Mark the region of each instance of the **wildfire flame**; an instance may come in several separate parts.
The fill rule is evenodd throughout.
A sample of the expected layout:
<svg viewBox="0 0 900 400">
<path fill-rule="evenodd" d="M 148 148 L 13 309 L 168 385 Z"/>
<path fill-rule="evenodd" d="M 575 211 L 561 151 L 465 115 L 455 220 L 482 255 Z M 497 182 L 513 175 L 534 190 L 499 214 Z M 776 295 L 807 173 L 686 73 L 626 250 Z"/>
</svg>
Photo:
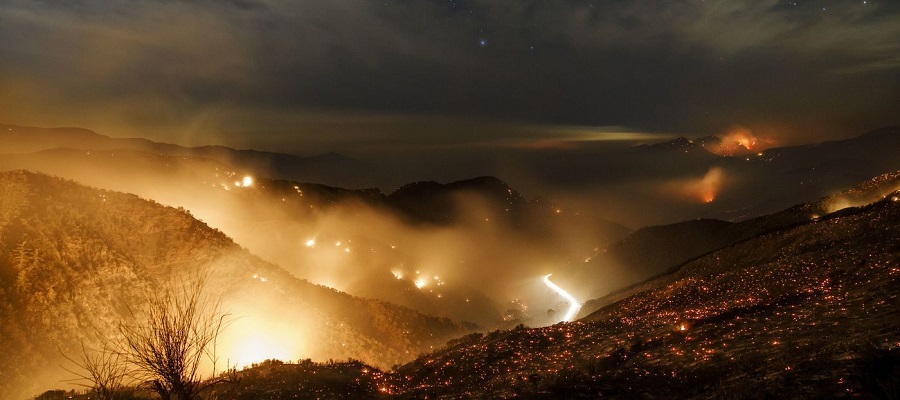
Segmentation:
<svg viewBox="0 0 900 400">
<path fill-rule="evenodd" d="M 733 128 L 723 135 L 721 135 L 721 143 L 717 146 L 710 146 L 706 147 L 710 152 L 724 156 L 731 156 L 738 155 L 745 152 L 752 152 L 757 153 L 762 150 L 765 150 L 766 144 L 753 134 L 749 129 L 739 126 Z"/>
<path fill-rule="evenodd" d="M 224 356 L 230 365 L 240 368 L 269 359 L 275 359 L 284 361 L 296 359 L 306 352 L 304 333 L 295 328 L 270 322 L 259 316 L 246 316 L 235 321 L 220 339 Z"/>
<path fill-rule="evenodd" d="M 724 170 L 719 167 L 714 167 L 709 169 L 707 173 L 702 178 L 682 181 L 675 183 L 678 192 L 683 196 L 704 203 L 711 203 L 715 200 L 721 189 L 724 179 Z"/>
<path fill-rule="evenodd" d="M 420 277 L 414 281 L 414 284 L 417 288 L 421 289 L 425 287 L 428 283 L 428 282 L 427 278 L 423 277 Z"/>
<path fill-rule="evenodd" d="M 236 187 L 249 187 L 253 185 L 254 183 L 254 178 L 251 176 L 244 176 L 241 180 L 233 182 Z"/>
</svg>

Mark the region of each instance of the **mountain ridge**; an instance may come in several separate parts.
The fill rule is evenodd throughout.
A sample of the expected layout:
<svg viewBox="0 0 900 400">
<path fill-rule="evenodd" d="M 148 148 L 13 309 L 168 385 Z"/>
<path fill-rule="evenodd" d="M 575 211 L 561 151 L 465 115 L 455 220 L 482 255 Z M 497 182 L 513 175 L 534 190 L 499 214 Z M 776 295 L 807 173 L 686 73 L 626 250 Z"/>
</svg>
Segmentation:
<svg viewBox="0 0 900 400">
<path fill-rule="evenodd" d="M 64 363 L 57 348 L 72 352 L 79 342 L 93 343 L 93 326 L 107 334 L 120 321 L 129 318 L 127 310 L 135 307 L 161 283 L 182 276 L 211 271 L 208 287 L 222 297 L 239 319 L 234 324 L 236 331 L 228 339 L 238 346 L 242 335 L 258 335 L 259 326 L 294 326 L 295 332 L 271 329 L 291 341 L 283 344 L 315 359 L 364 358 L 383 367 L 396 364 L 449 339 L 475 329 L 474 325 L 424 315 L 386 302 L 362 299 L 301 280 L 245 251 L 225 235 L 192 217 L 186 210 L 163 206 L 130 194 L 95 189 L 50 176 L 22 171 L 0 172 L 0 314 L 8 323 L 0 331 L 0 339 L 8 351 L 0 360 L 0 393 L 28 395 L 37 391 L 31 376 L 36 371 L 48 371 L 43 382 L 66 375 L 61 371 L 37 367 Z"/>
<path fill-rule="evenodd" d="M 189 147 L 169 143 L 157 142 L 143 138 L 115 138 L 82 128 L 39 128 L 0 124 L 0 146 L 5 152 L 24 153 L 61 148 L 110 151 L 127 149 L 166 154 L 173 156 L 186 156 L 210 159 L 255 173 L 281 179 L 322 182 L 347 186 L 365 188 L 367 179 L 355 179 L 354 175 L 365 177 L 369 176 L 374 167 L 351 158 L 332 152 L 314 156 L 304 156 L 247 149 L 237 149 L 220 145 L 209 145 Z"/>
<path fill-rule="evenodd" d="M 583 308 L 582 314 L 596 309 L 598 304 L 605 304 L 613 299 L 620 298 L 631 289 L 638 287 L 648 279 L 667 273 L 689 261 L 726 247 L 731 246 L 759 235 L 787 229 L 823 218 L 827 218 L 840 210 L 872 203 L 886 198 L 891 193 L 900 189 L 900 171 L 878 175 L 851 188 L 818 200 L 793 206 L 779 212 L 738 222 L 702 219 L 659 226 L 646 227 L 634 232 L 621 241 L 612 244 L 592 263 L 598 267 L 604 263 L 619 263 L 630 270 L 638 272 L 637 281 L 598 299 L 589 300 Z"/>
</svg>

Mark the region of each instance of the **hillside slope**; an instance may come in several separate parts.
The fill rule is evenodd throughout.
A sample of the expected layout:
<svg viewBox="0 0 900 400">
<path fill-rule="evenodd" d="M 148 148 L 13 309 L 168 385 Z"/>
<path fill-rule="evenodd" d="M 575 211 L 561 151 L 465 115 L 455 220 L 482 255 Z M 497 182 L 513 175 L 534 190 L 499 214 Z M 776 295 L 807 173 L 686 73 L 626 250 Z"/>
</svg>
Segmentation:
<svg viewBox="0 0 900 400">
<path fill-rule="evenodd" d="M 523 275 L 538 277 L 548 272 L 517 272 L 582 258 L 595 248 L 625 235 L 625 228 L 606 221 L 590 218 L 546 200 L 526 198 L 495 177 L 485 177 L 449 183 L 413 184 L 417 191 L 401 190 L 387 196 L 376 190 L 351 190 L 310 183 L 271 179 L 212 159 L 154 153 L 136 150 L 96 150 L 54 149 L 31 153 L 0 156 L 0 171 L 26 169 L 71 179 L 99 188 L 130 193 L 168 205 L 186 208 L 197 218 L 218 229 L 255 254 L 304 279 L 362 297 L 375 298 L 409 307 L 423 313 L 491 326 L 502 322 L 502 312 L 509 301 L 529 294 L 510 286 Z M 415 279 L 430 279 L 436 275 L 444 278 L 439 291 L 415 286 Z M 501 277 L 482 275 L 489 271 L 510 272 Z M 432 216 L 447 215 L 451 218 L 437 219 Z"/>
<path fill-rule="evenodd" d="M 583 398 L 616 397 L 634 398 L 793 397 L 815 398 L 845 396 L 896 398 L 896 385 L 900 380 L 900 217 L 900 192 L 895 192 L 871 205 L 846 209 L 800 225 L 764 234 L 688 262 L 675 271 L 635 288 L 631 295 L 574 323 L 469 336 L 400 368 L 392 389 L 409 399 L 427 396 L 472 397 L 510 396 Z"/>
<path fill-rule="evenodd" d="M 226 308 L 236 319 L 224 338 L 223 359 L 241 362 L 247 347 L 265 345 L 271 353 L 257 351 L 256 356 L 324 359 L 360 358 L 385 367 L 402 362 L 474 327 L 424 315 L 385 302 L 362 299 L 294 278 L 287 272 L 248 253 L 220 232 L 193 218 L 187 211 L 163 206 L 128 194 L 99 190 L 40 174 L 18 171 L 0 173 L 0 320 L 5 321 L 0 329 L 0 392 L 15 398 L 39 392 L 37 384 L 52 385 L 67 374 L 56 366 L 64 363 L 59 351 L 72 352 L 80 342 L 93 343 L 97 332 L 106 335 L 152 292 L 165 283 L 183 276 L 209 275 L 207 286 L 211 296 L 223 299 Z"/>
<path fill-rule="evenodd" d="M 900 189 L 900 171 L 880 174 L 854 187 L 814 201 L 794 206 L 779 212 L 738 222 L 702 219 L 640 229 L 598 253 L 587 264 L 578 266 L 583 277 L 601 274 L 612 265 L 624 271 L 620 286 L 625 288 L 613 292 L 604 298 L 589 301 L 582 309 L 582 316 L 612 301 L 623 298 L 629 291 L 627 286 L 661 274 L 685 262 L 708 253 L 768 232 L 780 230 L 807 223 L 830 213 L 849 207 L 865 205 L 882 199 L 892 192 Z"/>
</svg>

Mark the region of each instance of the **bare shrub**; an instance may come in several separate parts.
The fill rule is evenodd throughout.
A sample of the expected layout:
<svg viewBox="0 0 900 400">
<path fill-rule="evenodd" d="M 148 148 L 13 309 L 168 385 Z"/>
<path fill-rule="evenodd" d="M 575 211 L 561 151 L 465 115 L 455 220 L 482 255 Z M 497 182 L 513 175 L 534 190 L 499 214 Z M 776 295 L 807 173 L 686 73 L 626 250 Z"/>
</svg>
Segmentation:
<svg viewBox="0 0 900 400">
<path fill-rule="evenodd" d="M 81 371 L 74 371 L 64 367 L 69 372 L 79 377 L 71 381 L 78 385 L 89 388 L 99 400 L 112 400 L 130 397 L 132 391 L 128 389 L 127 384 L 129 373 L 128 366 L 124 361 L 123 355 L 106 345 L 100 350 L 89 349 L 82 342 L 80 354 L 74 358 L 63 353 L 63 356 L 78 367 Z"/>
<path fill-rule="evenodd" d="M 122 340 L 119 351 L 133 371 L 135 378 L 165 400 L 194 400 L 207 388 L 221 381 L 215 377 L 216 353 L 216 342 L 221 331 L 227 324 L 229 315 L 221 313 L 221 301 L 211 302 L 203 294 L 203 279 L 197 279 L 182 285 L 173 285 L 148 299 L 144 312 L 131 324 L 121 323 L 118 328 Z M 213 366 L 211 378 L 204 380 L 200 370 L 204 360 L 209 360 Z"/>
</svg>

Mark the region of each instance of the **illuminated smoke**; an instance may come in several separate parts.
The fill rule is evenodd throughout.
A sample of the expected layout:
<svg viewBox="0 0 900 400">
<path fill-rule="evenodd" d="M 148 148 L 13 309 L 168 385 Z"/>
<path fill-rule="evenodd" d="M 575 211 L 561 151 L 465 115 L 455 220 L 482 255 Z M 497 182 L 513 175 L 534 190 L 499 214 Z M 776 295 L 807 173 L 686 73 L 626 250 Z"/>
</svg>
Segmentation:
<svg viewBox="0 0 900 400">
<path fill-rule="evenodd" d="M 723 170 L 718 167 L 712 167 L 698 184 L 699 194 L 700 199 L 705 203 L 710 203 L 714 201 L 720 189 L 723 177 Z"/>
<path fill-rule="evenodd" d="M 564 290 L 549 280 L 549 277 L 553 274 L 548 274 L 542 279 L 545 285 L 567 300 L 569 303 L 569 308 L 563 319 L 564 322 L 570 322 L 576 315 L 580 309 L 581 305 L 574 297 Z"/>
<path fill-rule="evenodd" d="M 678 192 L 681 196 L 703 203 L 709 203 L 714 202 L 720 191 L 724 180 L 724 170 L 719 167 L 711 167 L 702 178 L 697 179 L 681 180 L 674 183 L 674 190 Z"/>
<path fill-rule="evenodd" d="M 756 137 L 749 129 L 737 126 L 733 128 L 723 135 L 721 135 L 721 143 L 714 145 L 706 145 L 705 148 L 712 153 L 724 156 L 730 156 L 741 155 L 748 152 L 760 152 L 771 145 Z"/>
<path fill-rule="evenodd" d="M 240 310 L 241 317 L 235 319 L 223 333 L 219 340 L 219 349 L 230 366 L 241 368 L 269 359 L 288 360 L 297 359 L 310 351 L 306 344 L 307 339 L 305 332 L 292 324 L 284 321 L 277 321 L 270 315 L 266 315 L 237 306 Z"/>
</svg>

